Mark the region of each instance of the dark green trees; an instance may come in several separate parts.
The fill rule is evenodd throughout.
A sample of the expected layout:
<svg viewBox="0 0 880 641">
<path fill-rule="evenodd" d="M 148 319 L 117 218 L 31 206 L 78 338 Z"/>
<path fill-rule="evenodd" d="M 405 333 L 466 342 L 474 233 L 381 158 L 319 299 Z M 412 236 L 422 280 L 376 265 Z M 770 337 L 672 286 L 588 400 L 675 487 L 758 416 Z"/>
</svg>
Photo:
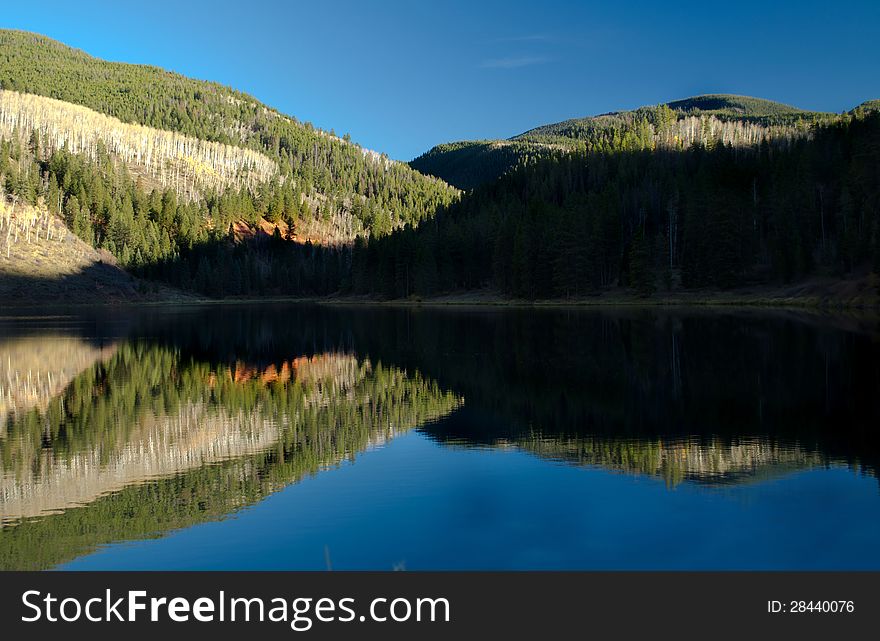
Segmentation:
<svg viewBox="0 0 880 641">
<path fill-rule="evenodd" d="M 580 297 L 616 287 L 627 287 L 641 295 L 672 287 L 724 289 L 758 283 L 783 283 L 815 275 L 841 275 L 876 265 L 880 218 L 880 114 L 867 113 L 814 127 L 810 137 L 778 144 L 736 148 L 720 143 L 681 150 L 610 150 L 600 153 L 558 153 L 539 162 L 528 163 L 493 183 L 478 188 L 442 212 L 430 226 L 372 240 L 358 251 L 367 260 L 353 262 L 352 282 L 399 282 L 403 270 L 413 270 L 413 259 L 423 264 L 428 253 L 436 260 L 438 279 L 425 289 L 417 278 L 406 295 L 491 287 L 509 296 L 531 299 Z M 381 295 L 402 295 L 399 287 L 370 290 Z M 426 243 L 432 251 L 416 251 Z"/>
<path fill-rule="evenodd" d="M 650 296 L 655 290 L 655 274 L 652 268 L 650 253 L 644 227 L 640 227 L 634 234 L 629 253 L 629 270 L 628 279 L 630 288 L 643 296 Z"/>
</svg>

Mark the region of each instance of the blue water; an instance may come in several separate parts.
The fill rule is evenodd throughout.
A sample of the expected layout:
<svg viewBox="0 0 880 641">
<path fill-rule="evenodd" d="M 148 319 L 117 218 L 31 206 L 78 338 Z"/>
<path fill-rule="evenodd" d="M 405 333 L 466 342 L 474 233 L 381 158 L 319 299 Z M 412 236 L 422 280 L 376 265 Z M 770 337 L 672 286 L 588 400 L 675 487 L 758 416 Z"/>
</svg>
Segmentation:
<svg viewBox="0 0 880 641">
<path fill-rule="evenodd" d="M 0 462 L 0 569 L 141 570 L 305 570 L 880 569 L 880 320 L 874 317 L 803 314 L 784 311 L 405 309 L 287 305 L 128 309 L 0 319 Z"/>
<path fill-rule="evenodd" d="M 717 487 L 681 484 L 670 490 L 662 480 L 550 462 L 522 452 L 450 447 L 438 444 L 417 433 L 409 433 L 356 459 L 291 486 L 222 521 L 203 524 L 153 540 L 114 544 L 62 566 L 71 570 L 326 569 L 347 570 L 387 569 L 428 570 L 465 569 L 876 569 L 880 567 L 880 496 L 877 479 L 839 468 L 802 471 L 759 483 Z"/>
</svg>

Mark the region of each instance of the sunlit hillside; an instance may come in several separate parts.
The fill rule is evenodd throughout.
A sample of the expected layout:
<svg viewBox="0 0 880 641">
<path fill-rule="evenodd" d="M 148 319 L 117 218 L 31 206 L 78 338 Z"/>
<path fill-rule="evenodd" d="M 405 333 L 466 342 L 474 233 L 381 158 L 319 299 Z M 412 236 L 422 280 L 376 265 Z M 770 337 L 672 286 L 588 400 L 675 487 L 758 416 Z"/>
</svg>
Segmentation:
<svg viewBox="0 0 880 641">
<path fill-rule="evenodd" d="M 23 143 L 30 143 L 39 157 L 49 157 L 54 151 L 64 149 L 74 154 L 82 154 L 94 161 L 100 160 L 99 150 L 106 150 L 116 159 L 126 164 L 133 173 L 145 175 L 151 182 L 162 188 L 173 187 L 183 198 L 194 199 L 205 190 L 221 191 L 227 187 L 255 189 L 262 183 L 279 177 L 277 164 L 261 153 L 250 149 L 204 140 L 174 132 L 126 123 L 82 106 L 40 96 L 0 90 L 0 136 L 7 138 L 18 136 Z"/>
<path fill-rule="evenodd" d="M 181 134 L 189 140 L 196 139 L 230 145 L 249 150 L 274 162 L 295 196 L 274 213 L 275 217 L 292 219 L 298 215 L 301 203 L 308 198 L 311 216 L 317 219 L 349 214 L 358 221 L 354 232 L 387 233 L 404 224 L 415 224 L 434 215 L 437 205 L 450 202 L 456 191 L 440 181 L 412 170 L 408 165 L 353 143 L 349 136 L 321 130 L 266 105 L 251 96 L 218 83 L 193 79 L 152 66 L 128 64 L 102 60 L 39 34 L 13 30 L 0 30 L 0 89 L 49 97 L 81 106 L 124 122 Z M 176 179 L 165 168 L 167 184 Z"/>
<path fill-rule="evenodd" d="M 34 206 L 5 199 L 0 190 L 0 299 L 9 303 L 43 304 L 60 302 L 79 303 L 143 299 L 160 294 L 164 297 L 181 298 L 181 294 L 168 288 L 146 283 L 132 276 L 119 267 L 114 256 L 105 250 L 93 248 L 75 235 L 58 216 L 52 214 L 43 206 Z"/>
</svg>

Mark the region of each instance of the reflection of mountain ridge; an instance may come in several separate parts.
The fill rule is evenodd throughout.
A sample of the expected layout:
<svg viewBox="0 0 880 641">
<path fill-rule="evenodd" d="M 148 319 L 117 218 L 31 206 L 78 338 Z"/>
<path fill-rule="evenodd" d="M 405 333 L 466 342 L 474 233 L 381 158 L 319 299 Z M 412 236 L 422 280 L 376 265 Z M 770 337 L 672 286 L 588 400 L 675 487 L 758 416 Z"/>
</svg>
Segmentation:
<svg viewBox="0 0 880 641">
<path fill-rule="evenodd" d="M 587 466 L 597 466 L 614 471 L 662 477 L 670 487 L 685 481 L 708 485 L 738 484 L 771 478 L 793 471 L 828 465 L 828 461 L 818 454 L 805 451 L 796 445 L 787 445 L 768 441 L 728 442 L 717 440 L 702 442 L 685 440 L 673 441 L 617 441 L 609 439 L 580 438 L 564 440 L 535 439 L 518 443 L 518 447 L 544 457 Z"/>
<path fill-rule="evenodd" d="M 579 466 L 600 468 L 607 471 L 662 478 L 670 488 L 684 482 L 710 486 L 749 483 L 776 477 L 795 471 L 830 465 L 831 461 L 816 452 L 811 452 L 795 444 L 756 439 L 732 441 L 725 439 L 617 439 L 608 436 L 594 435 L 575 436 L 571 435 L 550 436 L 538 433 L 529 433 L 487 441 L 470 438 L 459 426 L 480 419 L 466 410 L 423 429 L 433 440 L 451 447 L 483 447 L 503 449 L 515 448 L 552 461 Z"/>
<path fill-rule="evenodd" d="M 484 443 L 499 439 L 515 440 L 533 433 L 547 439 L 591 436 L 621 440 L 677 442 L 763 442 L 874 472 L 880 463 L 880 339 L 880 319 L 874 314 L 816 314 L 785 310 L 735 310 L 638 308 L 602 309 L 411 309 L 281 306 L 262 309 L 242 308 L 221 324 L 210 322 L 211 309 L 182 323 L 157 322 L 151 333 L 160 340 L 232 359 L 242 352 L 270 364 L 277 353 L 345 349 L 412 371 L 420 371 L 468 400 L 469 409 L 482 408 L 487 419 L 470 426 L 465 438 Z"/>
<path fill-rule="evenodd" d="M 453 410 L 461 401 L 418 376 L 342 353 L 318 354 L 288 361 L 296 372 L 286 380 L 266 376 L 267 372 L 240 361 L 231 367 L 186 359 L 173 349 L 137 342 L 123 344 L 112 358 L 85 371 L 44 409 L 36 408 L 10 422 L 8 438 L 0 442 L 0 513 L 13 520 L 47 512 L 61 512 L 0 528 L 0 568 L 48 567 L 94 548 L 98 544 L 124 538 L 141 538 L 218 517 L 257 500 L 286 485 Z"/>
<path fill-rule="evenodd" d="M 429 431 L 439 438 L 486 444 L 505 441 L 525 443 L 536 437 L 548 442 L 595 438 L 621 442 L 758 443 L 781 449 L 795 447 L 806 458 L 845 463 L 876 475 L 880 458 L 880 344 L 877 318 L 854 324 L 822 324 L 812 317 L 803 323 L 797 315 L 652 309 L 475 311 L 461 313 L 418 311 L 385 319 L 387 330 L 381 337 L 364 331 L 354 343 L 403 367 L 416 367 L 468 399 L 468 410 L 481 409 L 480 417 L 467 423 L 444 421 L 443 430 L 455 422 L 457 433 L 449 434 L 432 425 Z M 382 345 L 380 338 L 394 336 Z"/>
<path fill-rule="evenodd" d="M 242 411 L 232 415 L 220 408 L 211 408 L 205 404 L 188 402 L 180 408 L 180 414 L 173 416 L 144 416 L 137 434 L 109 458 L 100 448 L 70 453 L 67 457 L 53 457 L 50 450 L 41 449 L 39 462 L 31 462 L 32 474 L 14 476 L 7 474 L 0 478 L 0 521 L 10 522 L 60 512 L 65 509 L 85 505 L 102 496 L 130 485 L 177 474 L 190 469 L 260 452 L 272 446 L 279 438 L 279 427 L 255 414 L 248 414 Z"/>
</svg>

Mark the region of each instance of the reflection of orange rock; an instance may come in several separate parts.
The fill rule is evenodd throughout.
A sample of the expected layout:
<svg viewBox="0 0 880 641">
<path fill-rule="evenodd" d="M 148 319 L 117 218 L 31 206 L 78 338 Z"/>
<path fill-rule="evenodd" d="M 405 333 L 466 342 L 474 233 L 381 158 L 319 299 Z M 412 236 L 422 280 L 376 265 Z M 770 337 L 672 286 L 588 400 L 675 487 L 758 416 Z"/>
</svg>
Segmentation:
<svg viewBox="0 0 880 641">
<path fill-rule="evenodd" d="M 278 379 L 278 374 L 275 365 L 271 365 L 264 369 L 260 377 L 261 382 L 265 384 L 273 382 Z"/>
<path fill-rule="evenodd" d="M 353 356 L 340 353 L 325 353 L 307 357 L 294 358 L 291 362 L 295 378 L 302 381 L 333 380 L 340 382 L 344 380 L 351 380 L 355 373 L 358 363 L 357 359 Z M 369 361 L 363 362 L 369 369 Z"/>
<path fill-rule="evenodd" d="M 285 383 L 289 381 L 291 376 L 291 372 L 289 364 L 286 361 L 282 363 L 280 371 L 277 370 L 275 364 L 271 365 L 264 370 L 260 378 L 264 384 L 275 382 Z"/>
<path fill-rule="evenodd" d="M 242 475 L 256 469 L 245 457 L 273 449 L 286 429 L 300 446 L 309 439 L 316 439 L 314 451 L 320 467 L 333 464 L 363 449 L 381 445 L 402 431 L 448 413 L 458 405 L 456 399 L 417 379 L 413 394 L 403 394 L 388 403 L 380 403 L 369 393 L 371 364 L 351 354 L 329 353 L 260 368 L 239 362 L 204 375 L 209 384 L 227 385 L 234 380 L 251 380 L 257 385 L 289 380 L 293 372 L 304 381 L 295 407 L 259 402 L 251 408 L 226 409 L 211 393 L 198 400 L 183 401 L 172 410 L 157 409 L 154 405 L 127 418 L 124 431 L 73 442 L 60 448 L 45 447 L 41 430 L 17 430 L 16 455 L 10 461 L 0 456 L 0 528 L 25 518 L 50 514 L 91 503 L 95 499 L 126 487 L 235 459 L 242 459 Z M 405 391 L 406 373 L 399 370 L 384 370 L 380 382 Z M 359 429 L 348 431 L 349 420 L 370 422 L 365 436 Z M 438 402 L 423 406 L 422 389 Z M 316 436 L 299 426 L 322 425 Z M 329 422 L 314 412 L 328 412 Z"/>
<path fill-rule="evenodd" d="M 297 378 L 300 376 L 300 372 L 308 371 L 309 364 L 316 361 L 318 357 L 314 356 L 312 357 L 299 357 L 294 359 L 291 363 Z"/>
<path fill-rule="evenodd" d="M 233 382 L 237 383 L 246 382 L 255 378 L 257 371 L 256 367 L 245 364 L 239 361 L 237 361 L 234 367 L 233 376 Z"/>
<path fill-rule="evenodd" d="M 349 384 L 358 377 L 359 363 L 353 355 L 337 353 L 326 353 L 310 356 L 303 356 L 262 367 L 237 360 L 233 367 L 211 372 L 207 375 L 206 382 L 208 386 L 215 387 L 221 376 L 232 382 L 238 384 L 259 380 L 262 384 L 279 383 L 286 383 L 294 379 L 303 382 L 331 381 L 340 384 Z M 364 363 L 368 372 L 370 368 L 368 363 Z"/>
</svg>

